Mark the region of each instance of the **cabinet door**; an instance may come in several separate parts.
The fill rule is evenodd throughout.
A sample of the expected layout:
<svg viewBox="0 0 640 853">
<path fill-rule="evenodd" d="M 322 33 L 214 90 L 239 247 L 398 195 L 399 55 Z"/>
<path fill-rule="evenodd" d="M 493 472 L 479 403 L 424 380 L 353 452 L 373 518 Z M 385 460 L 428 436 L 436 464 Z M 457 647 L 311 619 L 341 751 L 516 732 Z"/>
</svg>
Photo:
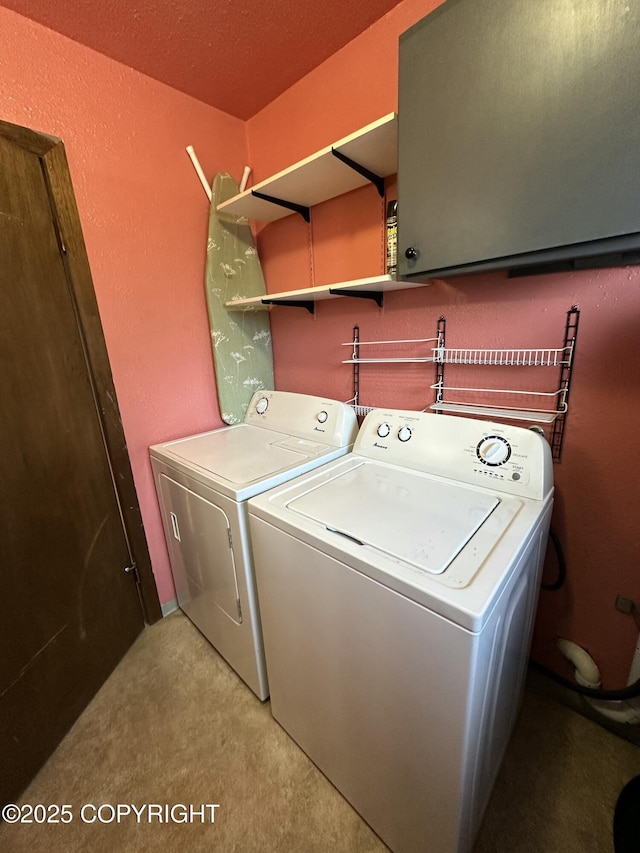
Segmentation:
<svg viewBox="0 0 640 853">
<path fill-rule="evenodd" d="M 214 627 L 219 618 L 214 609 L 221 611 L 236 624 L 242 623 L 235 563 L 231 540 L 229 519 L 223 509 L 161 473 L 159 478 L 164 516 L 164 522 L 176 592 L 180 606 L 208 638 L 213 641 Z"/>
<path fill-rule="evenodd" d="M 449 0 L 400 37 L 398 216 L 399 220 L 399 276 L 404 277 L 423 272 L 460 272 L 560 261 L 614 251 L 636 251 L 640 245 L 640 210 L 637 200 L 640 189 L 640 78 L 640 4 L 590 0 L 573 3 L 550 0 Z M 416 259 L 406 259 L 406 249 L 415 248 Z"/>
</svg>

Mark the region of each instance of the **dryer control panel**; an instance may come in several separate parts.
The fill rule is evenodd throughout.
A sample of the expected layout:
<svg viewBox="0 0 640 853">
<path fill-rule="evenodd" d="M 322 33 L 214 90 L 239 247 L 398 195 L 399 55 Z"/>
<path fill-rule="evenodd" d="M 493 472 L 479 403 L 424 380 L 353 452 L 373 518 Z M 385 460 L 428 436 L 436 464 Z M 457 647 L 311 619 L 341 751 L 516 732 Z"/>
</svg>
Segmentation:
<svg viewBox="0 0 640 853">
<path fill-rule="evenodd" d="M 250 402 L 245 416 L 244 423 L 264 428 L 335 447 L 344 447 L 353 444 L 358 430 L 357 420 L 353 408 L 345 403 L 325 398 L 289 392 L 263 390 L 255 393 Z"/>
<path fill-rule="evenodd" d="M 368 414 L 359 432 L 353 449 L 355 453 L 465 483 L 481 485 L 524 497 L 543 499 L 553 487 L 553 473 L 550 449 L 546 439 L 537 432 L 525 428 L 448 415 L 400 410 L 375 409 Z"/>
</svg>

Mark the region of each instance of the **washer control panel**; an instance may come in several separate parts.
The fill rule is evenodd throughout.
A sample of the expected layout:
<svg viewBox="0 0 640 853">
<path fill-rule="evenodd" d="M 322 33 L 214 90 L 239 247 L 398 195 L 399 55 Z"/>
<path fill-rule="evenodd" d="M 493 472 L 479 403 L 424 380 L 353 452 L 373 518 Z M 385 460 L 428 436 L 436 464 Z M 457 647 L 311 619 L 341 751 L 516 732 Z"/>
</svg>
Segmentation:
<svg viewBox="0 0 640 853">
<path fill-rule="evenodd" d="M 262 390 L 255 393 L 250 401 L 243 423 L 337 447 L 343 447 L 353 444 L 358 430 L 357 421 L 353 407 L 335 400 L 290 392 Z"/>
<path fill-rule="evenodd" d="M 360 429 L 353 451 L 364 456 L 466 483 L 487 486 L 514 494 L 542 499 L 552 487 L 553 477 L 550 449 L 546 439 L 537 432 L 525 428 L 448 415 L 438 415 L 433 413 L 377 409 L 368 414 Z"/>
</svg>

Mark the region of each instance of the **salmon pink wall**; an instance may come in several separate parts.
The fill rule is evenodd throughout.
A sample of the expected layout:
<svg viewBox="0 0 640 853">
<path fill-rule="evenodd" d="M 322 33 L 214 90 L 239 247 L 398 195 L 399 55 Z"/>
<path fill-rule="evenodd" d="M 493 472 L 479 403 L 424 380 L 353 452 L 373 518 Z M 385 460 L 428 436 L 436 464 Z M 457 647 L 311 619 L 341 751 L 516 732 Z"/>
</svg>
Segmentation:
<svg viewBox="0 0 640 853">
<path fill-rule="evenodd" d="M 447 345 L 473 347 L 561 346 L 568 308 L 578 303 L 581 316 L 562 462 L 555 465 L 556 495 L 553 524 L 563 544 L 568 566 L 568 580 L 560 592 L 541 592 L 533 656 L 567 676 L 571 670 L 553 647 L 556 636 L 565 636 L 588 649 L 601 667 L 605 686 L 621 686 L 626 681 L 638 631 L 632 619 L 614 610 L 618 593 L 640 601 L 640 574 L 637 569 L 640 534 L 640 443 L 636 437 L 640 414 L 640 371 L 636 343 L 640 326 L 640 267 L 633 267 L 507 280 L 504 274 L 486 274 L 433 282 L 432 286 L 386 296 L 383 310 L 366 300 L 344 299 L 317 303 L 315 317 L 300 309 L 275 307 L 271 310 L 277 388 L 347 398 L 352 397 L 351 368 L 340 363 L 347 353 L 340 343 L 351 339 L 353 323 L 359 323 L 362 340 L 413 338 L 434 335 L 439 315 L 447 316 Z M 256 182 L 397 108 L 397 36 L 434 8 L 437 0 L 406 0 L 248 122 L 249 159 Z M 370 187 L 314 207 L 310 227 L 295 215 L 259 229 L 259 247 L 269 291 L 283 291 L 383 272 L 384 218 L 382 202 Z M 421 408 L 433 401 L 431 366 L 361 368 L 361 404 Z M 545 574 L 548 582 L 555 578 L 556 562 L 550 549 Z M 466 373 L 466 383 L 474 385 L 476 377 Z"/>
<path fill-rule="evenodd" d="M 148 457 L 148 445 L 222 425 L 217 406 L 204 287 L 204 264 L 209 204 L 184 148 L 192 143 L 208 176 L 225 169 L 239 178 L 246 159 L 245 131 L 243 123 L 7 10 L 0 7 L 0 118 L 61 138 L 65 143 L 133 470 L 161 602 L 175 598 Z"/>
</svg>

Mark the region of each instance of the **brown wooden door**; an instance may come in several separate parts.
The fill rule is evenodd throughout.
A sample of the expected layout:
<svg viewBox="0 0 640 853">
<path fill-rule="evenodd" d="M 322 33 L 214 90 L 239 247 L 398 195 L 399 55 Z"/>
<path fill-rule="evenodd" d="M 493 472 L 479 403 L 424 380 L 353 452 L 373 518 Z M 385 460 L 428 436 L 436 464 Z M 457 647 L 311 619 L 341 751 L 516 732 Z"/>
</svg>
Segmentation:
<svg viewBox="0 0 640 853">
<path fill-rule="evenodd" d="M 0 804 L 17 796 L 44 762 L 143 628 L 144 616 L 135 571 L 126 572 L 133 553 L 114 483 L 114 461 L 110 458 L 105 423 L 92 362 L 96 349 L 96 326 L 87 330 L 87 307 L 73 279 L 76 260 L 65 243 L 79 240 L 64 222 L 75 209 L 73 199 L 61 199 L 58 183 L 67 166 L 57 152 L 53 169 L 46 155 L 60 142 L 0 123 L 0 596 Z"/>
</svg>

